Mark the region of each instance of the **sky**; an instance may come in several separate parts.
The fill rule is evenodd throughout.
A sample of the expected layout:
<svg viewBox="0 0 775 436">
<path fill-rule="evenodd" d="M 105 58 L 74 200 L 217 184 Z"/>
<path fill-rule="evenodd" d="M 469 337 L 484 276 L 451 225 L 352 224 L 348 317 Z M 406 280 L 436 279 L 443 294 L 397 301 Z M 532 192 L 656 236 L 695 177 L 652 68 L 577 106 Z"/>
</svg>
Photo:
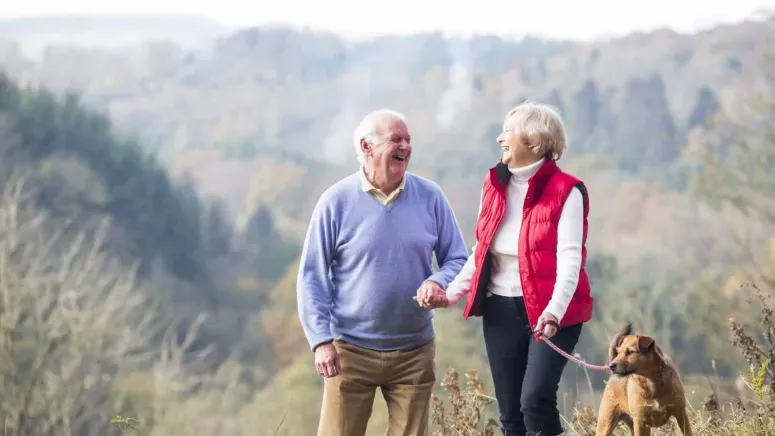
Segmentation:
<svg viewBox="0 0 775 436">
<path fill-rule="evenodd" d="M 25 0 L 19 2 L 6 0 L 0 10 L 0 19 L 61 14 L 168 13 L 181 13 L 206 15 L 225 24 L 240 27 L 279 22 L 335 31 L 345 36 L 360 37 L 382 34 L 405 34 L 439 30 L 452 34 L 489 33 L 519 36 L 529 34 L 547 37 L 586 40 L 623 35 L 635 31 L 646 31 L 661 27 L 668 27 L 681 32 L 691 32 L 723 23 L 735 22 L 754 16 L 758 10 L 775 10 L 775 0 L 642 0 L 638 1 L 588 0 L 442 0 L 394 0 L 382 2 L 359 0 L 261 0 L 252 2 L 243 0 L 139 0 L 124 1 L 88 0 Z"/>
</svg>

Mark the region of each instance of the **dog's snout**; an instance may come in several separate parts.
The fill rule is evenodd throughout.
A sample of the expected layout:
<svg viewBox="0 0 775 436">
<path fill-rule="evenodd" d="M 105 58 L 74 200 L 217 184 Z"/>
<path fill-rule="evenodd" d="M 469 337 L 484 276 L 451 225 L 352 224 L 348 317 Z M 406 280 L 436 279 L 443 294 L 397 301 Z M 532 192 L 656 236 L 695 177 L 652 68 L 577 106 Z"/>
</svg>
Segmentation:
<svg viewBox="0 0 775 436">
<path fill-rule="evenodd" d="M 617 367 L 617 364 L 615 362 L 611 362 L 609 365 L 609 369 L 612 371 L 615 371 Z"/>
</svg>

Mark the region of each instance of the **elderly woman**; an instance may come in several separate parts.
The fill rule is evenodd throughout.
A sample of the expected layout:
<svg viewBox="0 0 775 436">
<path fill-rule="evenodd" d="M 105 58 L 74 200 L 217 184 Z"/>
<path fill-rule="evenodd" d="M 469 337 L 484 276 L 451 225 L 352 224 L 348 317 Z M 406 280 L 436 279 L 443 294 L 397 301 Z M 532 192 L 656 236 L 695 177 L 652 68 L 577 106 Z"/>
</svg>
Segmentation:
<svg viewBox="0 0 775 436">
<path fill-rule="evenodd" d="M 579 340 L 583 323 L 591 319 L 593 303 L 585 267 L 588 205 L 587 191 L 582 181 L 562 171 L 556 164 L 566 147 L 566 135 L 560 115 L 549 105 L 526 102 L 508 111 L 498 140 L 502 153 L 501 161 L 485 175 L 475 233 L 476 243 L 464 267 L 444 293 L 418 291 L 416 298 L 421 307 L 431 308 L 452 306 L 467 294 L 464 317 L 483 316 L 483 333 L 503 429 L 505 436 L 559 435 L 563 432 L 557 405 L 557 389 L 567 360 L 542 341 L 542 336 L 570 354 Z"/>
</svg>

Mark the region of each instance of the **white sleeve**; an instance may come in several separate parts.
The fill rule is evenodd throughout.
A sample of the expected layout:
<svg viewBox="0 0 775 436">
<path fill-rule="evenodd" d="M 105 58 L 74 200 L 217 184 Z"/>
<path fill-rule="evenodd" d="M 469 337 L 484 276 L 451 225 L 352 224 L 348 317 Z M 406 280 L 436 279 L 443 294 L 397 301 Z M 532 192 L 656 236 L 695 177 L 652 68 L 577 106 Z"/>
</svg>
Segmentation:
<svg viewBox="0 0 775 436">
<path fill-rule="evenodd" d="M 446 287 L 446 295 L 450 306 L 454 305 L 465 295 L 469 293 L 471 281 L 475 268 L 475 263 L 476 243 L 472 246 L 470 254 L 461 270 L 452 282 Z M 483 189 L 480 197 L 479 208 L 477 214 L 477 221 L 482 211 Z"/>
<path fill-rule="evenodd" d="M 584 206 L 582 194 L 578 188 L 574 187 L 565 202 L 558 225 L 557 264 L 556 281 L 551 299 L 544 312 L 554 315 L 559 321 L 563 318 L 577 287 L 580 272 L 583 236 L 583 220 Z"/>
</svg>

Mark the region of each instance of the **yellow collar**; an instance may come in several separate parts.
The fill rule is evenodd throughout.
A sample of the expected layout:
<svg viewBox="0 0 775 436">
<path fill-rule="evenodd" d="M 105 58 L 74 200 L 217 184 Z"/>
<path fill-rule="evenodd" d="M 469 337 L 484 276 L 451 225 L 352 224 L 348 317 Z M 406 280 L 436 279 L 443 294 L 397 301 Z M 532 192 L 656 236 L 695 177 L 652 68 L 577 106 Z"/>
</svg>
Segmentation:
<svg viewBox="0 0 775 436">
<path fill-rule="evenodd" d="M 361 183 L 361 189 L 365 192 L 376 192 L 384 194 L 370 182 L 367 178 L 365 174 L 365 168 L 361 167 L 359 171 L 359 176 Z M 395 191 L 386 196 L 396 195 L 401 192 L 405 187 L 406 176 L 404 176 Z"/>
</svg>

